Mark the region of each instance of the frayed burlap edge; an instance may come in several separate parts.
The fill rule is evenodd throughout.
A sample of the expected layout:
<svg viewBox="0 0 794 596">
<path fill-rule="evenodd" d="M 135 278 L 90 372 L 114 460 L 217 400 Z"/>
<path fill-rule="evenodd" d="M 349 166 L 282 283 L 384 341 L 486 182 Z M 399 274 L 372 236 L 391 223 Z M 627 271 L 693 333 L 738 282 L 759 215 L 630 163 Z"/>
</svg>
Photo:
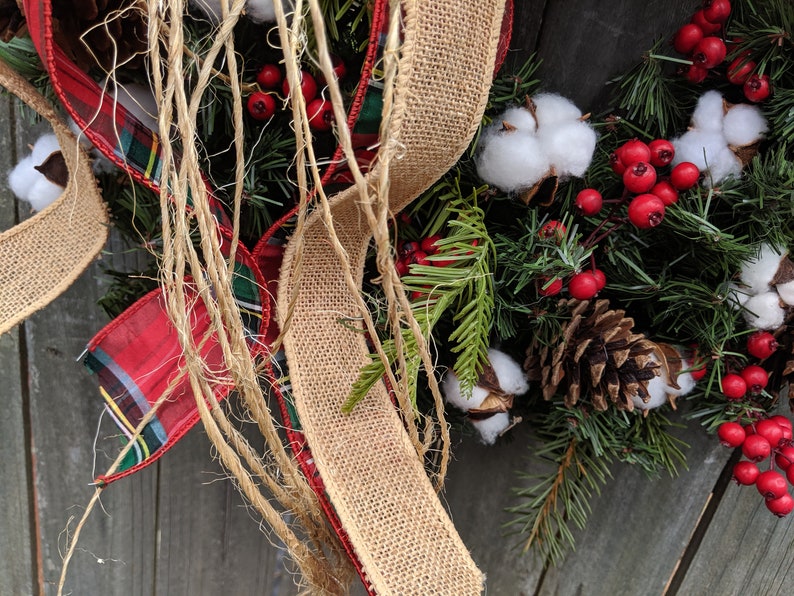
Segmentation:
<svg viewBox="0 0 794 596">
<path fill-rule="evenodd" d="M 319 209 L 307 218 L 301 237 L 293 237 L 287 248 L 278 289 L 279 322 L 285 330 L 284 343 L 297 410 L 326 489 L 375 592 L 383 594 L 479 594 L 482 588 L 482 577 L 441 504 L 383 384 L 377 384 L 349 416 L 340 411 L 370 351 L 364 338 L 360 301 L 350 293 L 345 271 L 353 271 L 360 286 L 365 254 L 372 233 L 360 208 L 360 202 L 371 200 L 353 188 L 331 198 L 330 207 L 335 237 L 347 256 L 347 263 L 341 263 L 329 240 L 328 218 Z M 490 83 L 504 5 L 503 0 L 467 2 L 403 2 L 404 34 L 389 135 L 381 141 L 390 154 L 389 207 L 395 214 L 451 167 L 467 146 L 482 116 Z M 371 188 L 379 184 L 381 167 L 376 166 L 367 178 Z M 295 263 L 300 262 L 301 274 L 295 272 Z"/>
<path fill-rule="evenodd" d="M 5 332 L 48 304 L 66 290 L 94 260 L 106 243 L 108 232 L 108 219 L 106 209 L 92 172 L 89 159 L 78 146 L 78 142 L 45 98 L 39 94 L 33 86 L 0 59 L 0 84 L 49 121 L 57 138 L 69 172 L 68 184 L 60 197 L 49 206 L 23 222 L 0 234 L 0 334 Z"/>
</svg>

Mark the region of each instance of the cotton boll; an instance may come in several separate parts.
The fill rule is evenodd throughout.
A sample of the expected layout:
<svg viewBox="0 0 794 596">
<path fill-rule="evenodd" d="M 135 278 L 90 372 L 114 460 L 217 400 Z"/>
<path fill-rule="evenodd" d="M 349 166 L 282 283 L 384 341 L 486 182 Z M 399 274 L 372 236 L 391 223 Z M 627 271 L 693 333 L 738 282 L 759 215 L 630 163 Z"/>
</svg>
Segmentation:
<svg viewBox="0 0 794 596">
<path fill-rule="evenodd" d="M 702 131 L 715 132 L 721 131 L 723 127 L 724 109 L 723 97 L 719 92 L 711 90 L 705 93 L 701 96 L 692 115 L 692 123 L 693 127 Z"/>
<path fill-rule="evenodd" d="M 677 374 L 676 383 L 679 387 L 678 390 L 668 385 L 667 393 L 678 396 L 683 396 L 688 394 L 696 387 L 696 381 L 689 372 Z M 683 369 L 689 368 L 692 365 L 683 360 L 682 365 Z"/>
<path fill-rule="evenodd" d="M 632 401 L 635 407 L 641 410 L 646 410 L 658 408 L 668 402 L 668 395 L 669 389 L 667 376 L 663 373 L 659 376 L 655 377 L 647 383 L 647 391 L 650 397 L 646 403 L 639 395 L 632 396 Z"/>
<path fill-rule="evenodd" d="M 731 108 L 725 116 L 723 124 L 723 133 L 727 142 L 731 145 L 738 147 L 749 145 L 761 139 L 768 130 L 768 124 L 761 111 L 757 106 L 746 104 L 738 104 Z"/>
<path fill-rule="evenodd" d="M 44 134 L 36 140 L 32 149 L 31 156 L 35 165 L 39 165 L 45 162 L 50 155 L 55 152 L 61 151 L 61 148 L 57 138 L 54 134 Z"/>
<path fill-rule="evenodd" d="M 749 299 L 745 305 L 744 315 L 748 324 L 754 328 L 766 330 L 775 329 L 782 325 L 785 317 L 785 310 L 780 306 L 778 292 L 771 291 L 756 295 Z"/>
<path fill-rule="evenodd" d="M 515 395 L 520 395 L 526 392 L 529 388 L 524 371 L 518 363 L 505 353 L 492 348 L 487 351 L 490 364 L 496 375 L 500 387 L 504 392 Z"/>
<path fill-rule="evenodd" d="M 456 374 L 450 370 L 445 377 L 443 383 L 443 389 L 446 401 L 452 405 L 464 411 L 474 408 L 478 408 L 489 394 L 488 390 L 478 387 L 474 387 L 470 398 L 467 399 L 462 393 L 460 383 Z"/>
<path fill-rule="evenodd" d="M 150 130 L 158 131 L 158 103 L 154 96 L 150 87 L 134 83 L 129 83 L 114 85 L 110 82 L 107 86 L 107 92 L 110 97 L 110 101 L 120 104 Z"/>
<path fill-rule="evenodd" d="M 9 187 L 16 197 L 21 200 L 26 201 L 36 176 L 42 175 L 34 169 L 35 164 L 31 155 L 24 158 L 9 172 L 8 179 L 8 183 Z"/>
<path fill-rule="evenodd" d="M 502 115 L 495 119 L 496 122 L 506 122 L 515 127 L 521 132 L 533 134 L 537 128 L 537 123 L 535 118 L 529 110 L 523 107 L 517 106 L 507 109 Z"/>
<path fill-rule="evenodd" d="M 709 162 L 708 173 L 705 179 L 705 185 L 709 187 L 717 185 L 731 178 L 740 178 L 742 170 L 742 163 L 735 153 L 725 146 Z"/>
<path fill-rule="evenodd" d="M 34 210 L 38 211 L 42 210 L 51 204 L 63 194 L 64 188 L 51 182 L 43 175 L 39 175 L 38 179 L 34 182 L 29 191 L 26 201 L 29 202 Z"/>
<path fill-rule="evenodd" d="M 582 112 L 572 101 L 558 94 L 550 93 L 542 93 L 532 97 L 532 101 L 535 106 L 535 115 L 537 119 L 538 128 L 553 126 L 559 123 L 578 119 L 582 117 Z"/>
<path fill-rule="evenodd" d="M 728 284 L 727 299 L 728 303 L 736 309 L 744 306 L 749 299 L 753 294 L 750 288 L 731 282 Z"/>
<path fill-rule="evenodd" d="M 571 176 L 580 177 L 584 175 L 592 160 L 597 138 L 594 129 L 586 123 L 578 120 L 569 123 L 559 124 L 552 128 L 540 128 L 538 136 L 543 150 L 559 176 Z"/>
<path fill-rule="evenodd" d="M 675 150 L 674 165 L 684 162 L 690 162 L 696 165 L 701 172 L 706 170 L 717 158 L 720 152 L 728 146 L 721 132 L 695 130 L 691 130 L 680 137 L 672 140 Z"/>
<path fill-rule="evenodd" d="M 529 188 L 542 179 L 549 171 L 549 162 L 538 141 L 534 136 L 518 131 L 509 132 L 491 129 L 491 133 L 487 132 L 481 143 L 481 149 L 476 161 L 478 175 L 486 182 L 508 192 Z"/>
<path fill-rule="evenodd" d="M 748 286 L 753 294 L 759 294 L 769 292 L 770 288 L 770 284 L 778 269 L 785 253 L 769 244 L 763 244 L 760 248 L 758 256 L 754 258 L 749 259 L 743 263 L 740 276 L 743 283 Z"/>
<path fill-rule="evenodd" d="M 487 418 L 480 420 L 471 420 L 472 424 L 480 433 L 482 442 L 488 445 L 492 445 L 496 440 L 510 425 L 510 417 L 508 413 L 504 412 L 499 412 Z"/>
<path fill-rule="evenodd" d="M 268 22 L 275 22 L 276 18 L 274 4 L 274 0 L 248 0 L 246 3 L 245 12 L 244 14 L 253 21 L 257 23 Z"/>
<path fill-rule="evenodd" d="M 779 296 L 782 301 L 786 304 L 790 306 L 794 306 L 794 280 L 776 285 L 776 289 Z"/>
</svg>

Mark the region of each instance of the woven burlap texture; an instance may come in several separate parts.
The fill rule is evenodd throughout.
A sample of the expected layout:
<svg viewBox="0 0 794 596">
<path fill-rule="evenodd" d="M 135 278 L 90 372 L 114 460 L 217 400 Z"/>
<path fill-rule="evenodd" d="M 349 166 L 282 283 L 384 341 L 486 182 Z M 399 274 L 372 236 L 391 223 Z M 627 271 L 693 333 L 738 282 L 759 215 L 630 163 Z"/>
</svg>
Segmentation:
<svg viewBox="0 0 794 596">
<path fill-rule="evenodd" d="M 87 157 L 78 146 L 78 142 L 47 101 L 29 83 L 0 59 L 0 84 L 49 121 L 57 137 L 70 175 L 68 183 L 62 195 L 52 204 L 25 221 L 0 234 L 0 334 L 5 332 L 48 304 L 68 288 L 98 255 L 107 240 L 108 228 L 107 213 Z"/>
<path fill-rule="evenodd" d="M 299 243 L 292 239 L 287 248 L 280 278 L 278 305 L 280 323 L 286 330 L 284 343 L 297 410 L 327 491 L 376 594 L 480 594 L 484 580 L 442 506 L 383 384 L 379 382 L 349 416 L 340 410 L 369 353 L 364 334 L 339 321 L 358 321 L 361 317 L 319 212 L 310 215 L 304 231 L 302 256 L 297 254 Z M 390 160 L 389 208 L 395 214 L 446 172 L 464 151 L 477 128 L 487 100 L 504 7 L 504 0 L 403 2 L 404 31 L 388 142 L 399 144 L 398 155 Z M 359 206 L 360 199 L 354 187 L 331 198 L 334 227 L 360 285 L 370 232 Z M 380 169 L 376 166 L 368 176 L 371 188 L 377 184 Z M 286 320 L 295 291 L 297 296 L 289 325 Z M 293 269 L 299 259 L 303 272 L 298 276 Z"/>
</svg>

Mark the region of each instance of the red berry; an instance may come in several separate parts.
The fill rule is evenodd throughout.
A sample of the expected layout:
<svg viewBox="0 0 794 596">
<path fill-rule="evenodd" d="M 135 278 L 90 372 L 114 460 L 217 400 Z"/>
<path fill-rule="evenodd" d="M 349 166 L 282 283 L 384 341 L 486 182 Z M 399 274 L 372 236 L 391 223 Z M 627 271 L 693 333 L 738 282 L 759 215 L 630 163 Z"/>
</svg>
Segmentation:
<svg viewBox="0 0 794 596">
<path fill-rule="evenodd" d="M 621 160 L 619 154 L 618 149 L 610 154 L 609 161 L 610 166 L 615 174 L 619 176 L 622 176 L 626 169 L 626 167 Z"/>
<path fill-rule="evenodd" d="M 712 23 L 719 24 L 723 24 L 727 21 L 731 11 L 731 5 L 729 0 L 705 0 L 703 4 L 703 15 L 706 20 Z"/>
<path fill-rule="evenodd" d="M 726 447 L 733 448 L 740 447 L 746 438 L 746 433 L 743 427 L 738 422 L 724 422 L 719 427 L 717 433 L 719 439 L 722 445 Z"/>
<path fill-rule="evenodd" d="M 671 142 L 665 139 L 655 139 L 648 145 L 651 153 L 649 161 L 655 167 L 663 167 L 669 165 L 672 161 L 675 153 L 675 149 Z"/>
<path fill-rule="evenodd" d="M 423 238 L 420 242 L 420 246 L 421 250 L 430 255 L 435 254 L 440 250 L 436 243 L 443 238 L 440 234 L 436 234 Z"/>
<path fill-rule="evenodd" d="M 708 74 L 708 69 L 696 64 L 692 64 L 685 68 L 683 72 L 684 76 L 690 83 L 697 84 L 702 83 L 706 78 Z"/>
<path fill-rule="evenodd" d="M 280 68 L 275 64 L 265 64 L 260 70 L 257 75 L 256 78 L 257 83 L 262 87 L 266 89 L 278 89 L 282 82 L 282 74 Z"/>
<path fill-rule="evenodd" d="M 247 98 L 247 110 L 250 116 L 255 119 L 261 121 L 271 118 L 276 113 L 276 101 L 270 94 L 260 91 L 255 91 Z"/>
<path fill-rule="evenodd" d="M 586 188 L 578 193 L 575 200 L 575 207 L 583 216 L 593 216 L 600 212 L 603 205 L 603 198 L 600 192 L 592 188 Z"/>
<path fill-rule="evenodd" d="M 335 79 L 338 81 L 345 77 L 347 73 L 347 68 L 342 58 L 336 55 L 331 55 L 332 68 Z M 324 86 L 327 82 L 323 74 L 324 73 L 318 73 L 318 83 Z"/>
<path fill-rule="evenodd" d="M 693 23 L 689 23 L 684 25 L 678 29 L 673 39 L 673 46 L 676 51 L 681 54 L 687 55 L 693 50 L 695 46 L 704 36 L 703 30 L 697 25 Z"/>
<path fill-rule="evenodd" d="M 789 483 L 794 484 L 794 465 L 790 465 L 786 470 L 786 477 L 789 482 Z"/>
<path fill-rule="evenodd" d="M 648 145 L 639 139 L 635 138 L 624 143 L 616 152 L 623 165 L 627 167 L 638 162 L 648 162 L 651 157 L 651 151 Z"/>
<path fill-rule="evenodd" d="M 765 501 L 766 506 L 772 513 L 778 517 L 784 517 L 794 510 L 794 499 L 789 493 L 784 493 L 783 495 L 775 499 L 770 499 Z"/>
<path fill-rule="evenodd" d="M 607 282 L 606 277 L 603 271 L 599 269 L 594 268 L 591 272 L 598 284 L 598 289 L 599 291 L 605 287 Z"/>
<path fill-rule="evenodd" d="M 315 130 L 323 132 L 331 129 L 334 121 L 334 114 L 331 102 L 321 98 L 317 98 L 309 102 L 306 109 L 310 127 Z"/>
<path fill-rule="evenodd" d="M 647 192 L 653 187 L 656 182 L 657 176 L 655 168 L 649 163 L 645 161 L 638 161 L 627 167 L 623 175 L 623 182 L 626 189 L 633 193 L 643 193 Z"/>
<path fill-rule="evenodd" d="M 755 103 L 761 102 L 768 98 L 771 92 L 770 80 L 768 75 L 752 74 L 745 82 L 743 86 L 743 93 L 748 100 Z"/>
<path fill-rule="evenodd" d="M 767 500 L 779 498 L 787 493 L 788 485 L 785 477 L 777 471 L 773 470 L 766 470 L 760 474 L 756 482 L 756 486 L 760 494 Z"/>
<path fill-rule="evenodd" d="M 714 68 L 723 62 L 727 54 L 727 49 L 725 44 L 719 37 L 713 36 L 706 36 L 696 44 L 691 57 L 694 64 L 703 68 L 708 69 Z"/>
<path fill-rule="evenodd" d="M 317 83 L 313 76 L 308 72 L 304 70 L 300 71 L 301 82 L 300 86 L 301 88 L 301 92 L 306 103 L 311 102 L 317 95 Z M 288 96 L 290 89 L 288 80 L 284 79 L 282 86 L 282 91 L 285 96 Z"/>
<path fill-rule="evenodd" d="M 760 435 L 756 434 L 748 434 L 742 446 L 742 454 L 748 459 L 754 462 L 759 462 L 769 457 L 771 453 L 771 446 L 767 439 Z"/>
<path fill-rule="evenodd" d="M 628 215 L 629 219 L 637 228 L 644 229 L 653 228 L 661 223 L 665 214 L 665 206 L 663 201 L 655 195 L 651 194 L 640 194 L 633 199 L 629 205 L 628 210 Z"/>
<path fill-rule="evenodd" d="M 572 298 L 580 300 L 588 300 L 594 297 L 598 292 L 598 281 L 591 272 L 585 271 L 574 275 L 569 282 L 568 286 L 568 290 Z"/>
<path fill-rule="evenodd" d="M 760 471 L 756 464 L 749 461 L 740 461 L 733 467 L 733 478 L 738 484 L 748 486 L 754 484 L 760 474 Z"/>
<path fill-rule="evenodd" d="M 727 70 L 727 78 L 730 83 L 737 85 L 743 85 L 748 79 L 756 68 L 756 63 L 753 61 L 748 59 L 747 55 L 741 55 L 732 61 Z"/>
<path fill-rule="evenodd" d="M 776 350 L 778 346 L 777 342 L 772 334 L 766 331 L 756 331 L 748 337 L 747 344 L 747 349 L 748 353 L 757 358 L 763 360 L 771 356 Z"/>
<path fill-rule="evenodd" d="M 741 377 L 745 380 L 749 391 L 754 394 L 758 394 L 767 386 L 769 378 L 766 370 L 758 365 L 747 365 L 740 373 Z"/>
<path fill-rule="evenodd" d="M 542 281 L 538 290 L 539 294 L 546 297 L 555 295 L 559 294 L 562 289 L 563 285 L 562 279 L 558 278 L 554 278 L 550 280 L 547 278 Z"/>
<path fill-rule="evenodd" d="M 664 180 L 659 182 L 658 182 L 650 189 L 650 193 L 660 198 L 666 206 L 668 206 L 677 203 L 679 197 L 678 192 L 668 180 Z"/>
<path fill-rule="evenodd" d="M 724 375 L 721 381 L 722 392 L 728 400 L 734 401 L 739 400 L 747 393 L 747 385 L 743 378 L 739 375 L 731 373 Z"/>
<path fill-rule="evenodd" d="M 412 241 L 407 240 L 405 241 L 401 241 L 398 245 L 398 254 L 401 259 L 403 259 L 415 252 L 419 249 L 419 243 Z"/>
<path fill-rule="evenodd" d="M 699 26 L 705 35 L 710 35 L 718 32 L 721 28 L 721 24 L 712 22 L 705 18 L 704 12 L 702 9 L 695 12 L 689 21 Z"/>
<path fill-rule="evenodd" d="M 670 173 L 670 182 L 677 190 L 686 190 L 695 186 L 700 176 L 700 172 L 697 166 L 690 162 L 682 162 L 675 166 Z"/>
<path fill-rule="evenodd" d="M 787 417 L 778 414 L 771 417 L 770 416 L 770 420 L 774 420 L 784 431 L 784 440 L 791 440 L 792 436 L 792 423 Z"/>
<path fill-rule="evenodd" d="M 787 445 L 780 447 L 776 450 L 775 463 L 780 469 L 788 471 L 788 469 L 794 461 L 794 446 Z"/>
<path fill-rule="evenodd" d="M 413 252 L 408 259 L 408 264 L 414 264 L 427 266 L 431 266 L 432 262 L 427 259 L 427 254 L 420 250 L 416 250 L 418 251 Z"/>
<path fill-rule="evenodd" d="M 551 220 L 542 226 L 541 230 L 539 232 L 539 238 L 545 240 L 552 239 L 559 243 L 564 238 L 566 231 L 566 227 L 559 220 Z"/>
<path fill-rule="evenodd" d="M 755 433 L 767 439 L 772 447 L 777 447 L 782 439 L 783 435 L 783 430 L 776 422 L 769 419 L 764 419 L 755 424 Z"/>
<path fill-rule="evenodd" d="M 396 260 L 395 263 L 395 268 L 399 276 L 401 277 L 405 275 L 409 272 L 409 268 L 408 264 L 406 260 Z"/>
</svg>

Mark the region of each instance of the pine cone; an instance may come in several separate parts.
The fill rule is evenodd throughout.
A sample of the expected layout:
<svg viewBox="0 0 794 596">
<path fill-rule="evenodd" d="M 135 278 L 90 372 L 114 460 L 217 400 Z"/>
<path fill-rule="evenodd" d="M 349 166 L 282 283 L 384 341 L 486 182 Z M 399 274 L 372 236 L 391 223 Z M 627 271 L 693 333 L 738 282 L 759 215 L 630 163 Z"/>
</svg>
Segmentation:
<svg viewBox="0 0 794 596">
<path fill-rule="evenodd" d="M 606 410 L 610 401 L 623 410 L 633 411 L 632 396 L 648 399 L 647 383 L 659 374 L 660 366 L 667 366 L 664 352 L 658 345 L 632 330 L 634 321 L 626 316 L 624 310 L 609 310 L 609 300 L 585 301 L 563 300 L 558 303 L 561 311 L 569 310 L 569 320 L 564 324 L 558 345 L 547 346 L 535 340 L 529 348 L 524 366 L 530 381 L 540 381 L 544 398 L 548 400 L 560 390 L 564 390 L 566 407 L 574 407 L 581 397 L 588 396 L 594 408 L 601 411 Z"/>
</svg>

